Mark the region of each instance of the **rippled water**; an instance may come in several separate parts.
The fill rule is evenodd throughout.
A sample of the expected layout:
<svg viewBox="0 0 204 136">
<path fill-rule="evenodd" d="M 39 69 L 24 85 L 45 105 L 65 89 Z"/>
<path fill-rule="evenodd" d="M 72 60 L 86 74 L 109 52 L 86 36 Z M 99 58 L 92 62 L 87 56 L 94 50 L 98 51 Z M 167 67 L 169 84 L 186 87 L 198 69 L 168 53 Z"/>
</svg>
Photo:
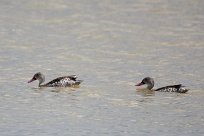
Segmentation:
<svg viewBox="0 0 204 136">
<path fill-rule="evenodd" d="M 153 0 L 105 0 L 101 1 L 93 0 L 51 0 L 47 1 L 37 0 L 20 0 L 16 1 L 8 0 L 0 0 L 0 7 L 0 120 L 0 136 L 7 136 L 19 135 L 24 136 L 32 135 L 41 136 L 97 136 L 126 136 L 147 136 L 151 135 L 164 136 L 176 136 L 180 135 L 193 136 L 202 136 L 204 132 L 204 83 L 204 43 L 203 39 L 204 33 L 204 2 L 200 0 Z M 37 88 L 37 82 L 29 84 L 25 83 L 38 71 L 44 72 L 47 81 L 62 75 L 77 74 L 79 78 L 84 80 L 80 88 Z M 137 91 L 134 84 L 146 76 L 152 76 L 155 80 L 155 88 L 171 84 L 182 83 L 191 89 L 187 94 L 183 94 L 141 91 Z"/>
</svg>

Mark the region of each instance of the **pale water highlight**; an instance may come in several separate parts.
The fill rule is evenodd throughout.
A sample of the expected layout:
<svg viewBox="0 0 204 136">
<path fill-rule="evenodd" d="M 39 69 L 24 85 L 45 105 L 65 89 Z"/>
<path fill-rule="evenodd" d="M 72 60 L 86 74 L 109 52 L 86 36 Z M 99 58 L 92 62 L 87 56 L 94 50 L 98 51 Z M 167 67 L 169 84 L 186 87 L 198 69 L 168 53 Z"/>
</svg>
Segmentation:
<svg viewBox="0 0 204 136">
<path fill-rule="evenodd" d="M 204 43 L 203 39 L 204 33 L 204 2 L 200 0 L 170 0 L 158 0 L 154 1 L 148 0 L 105 0 L 101 1 L 93 0 L 51 0 L 47 1 L 37 0 L 20 0 L 16 1 L 8 0 L 1 0 L 0 5 L 0 117 L 0 136 L 7 136 L 87 136 L 165 136 L 176 136 L 180 135 L 191 136 L 203 136 L 204 132 L 204 77 Z M 58 77 L 75 74 L 84 81 L 79 88 L 38 88 L 38 83 L 26 84 L 37 71 L 46 74 L 46 82 Z M 191 90 L 185 94 L 157 92 L 136 89 L 134 85 L 147 76 L 153 77 L 155 81 L 155 88 L 173 84 L 182 83 Z"/>
</svg>

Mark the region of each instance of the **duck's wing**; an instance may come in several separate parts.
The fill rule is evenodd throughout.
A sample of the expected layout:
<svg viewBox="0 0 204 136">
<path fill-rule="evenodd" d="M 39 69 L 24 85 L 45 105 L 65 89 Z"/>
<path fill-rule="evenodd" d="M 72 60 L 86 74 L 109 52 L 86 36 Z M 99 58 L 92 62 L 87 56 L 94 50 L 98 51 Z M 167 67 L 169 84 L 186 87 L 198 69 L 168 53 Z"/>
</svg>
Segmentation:
<svg viewBox="0 0 204 136">
<path fill-rule="evenodd" d="M 183 87 L 185 86 L 182 86 L 182 84 L 175 84 L 177 85 L 172 85 L 159 88 L 154 91 L 168 92 L 174 92 L 181 93 L 185 93 L 189 90 Z"/>
<path fill-rule="evenodd" d="M 77 80 L 76 81 L 77 77 L 76 75 L 69 75 L 71 76 L 67 76 L 59 77 L 45 84 L 44 86 L 51 87 L 64 87 L 71 86 L 77 84 L 78 85 L 83 81 L 81 80 Z"/>
<path fill-rule="evenodd" d="M 49 82 L 42 86 L 51 87 L 59 86 L 61 81 L 66 77 L 59 77 L 55 79 L 53 79 L 53 80 Z"/>
</svg>

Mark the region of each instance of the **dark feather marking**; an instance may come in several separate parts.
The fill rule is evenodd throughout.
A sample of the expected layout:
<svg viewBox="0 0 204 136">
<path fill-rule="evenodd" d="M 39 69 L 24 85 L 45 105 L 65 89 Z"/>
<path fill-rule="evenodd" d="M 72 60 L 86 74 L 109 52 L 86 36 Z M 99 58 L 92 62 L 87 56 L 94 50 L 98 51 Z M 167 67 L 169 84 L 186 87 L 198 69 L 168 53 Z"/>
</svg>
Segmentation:
<svg viewBox="0 0 204 136">
<path fill-rule="evenodd" d="M 177 93 L 182 86 L 182 84 L 177 84 L 179 85 L 172 85 L 159 88 L 154 91 L 162 91 L 166 90 L 168 93 L 168 89 L 171 88 L 172 88 L 173 91 L 175 88 Z"/>
</svg>

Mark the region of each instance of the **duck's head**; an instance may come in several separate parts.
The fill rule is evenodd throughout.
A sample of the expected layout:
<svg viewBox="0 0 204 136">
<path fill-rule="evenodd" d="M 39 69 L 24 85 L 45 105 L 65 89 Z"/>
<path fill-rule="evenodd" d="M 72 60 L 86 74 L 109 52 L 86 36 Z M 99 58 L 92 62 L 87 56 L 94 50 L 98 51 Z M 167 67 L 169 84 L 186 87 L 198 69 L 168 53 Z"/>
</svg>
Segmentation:
<svg viewBox="0 0 204 136">
<path fill-rule="evenodd" d="M 45 78 L 43 74 L 39 72 L 35 74 L 32 79 L 27 82 L 30 83 L 36 80 L 40 81 L 39 82 L 39 87 L 41 83 L 42 84 L 45 80 Z"/>
<path fill-rule="evenodd" d="M 140 86 L 146 84 L 147 85 L 147 89 L 151 90 L 154 86 L 154 82 L 153 78 L 147 77 L 145 77 L 141 82 L 135 85 L 136 86 Z"/>
</svg>

